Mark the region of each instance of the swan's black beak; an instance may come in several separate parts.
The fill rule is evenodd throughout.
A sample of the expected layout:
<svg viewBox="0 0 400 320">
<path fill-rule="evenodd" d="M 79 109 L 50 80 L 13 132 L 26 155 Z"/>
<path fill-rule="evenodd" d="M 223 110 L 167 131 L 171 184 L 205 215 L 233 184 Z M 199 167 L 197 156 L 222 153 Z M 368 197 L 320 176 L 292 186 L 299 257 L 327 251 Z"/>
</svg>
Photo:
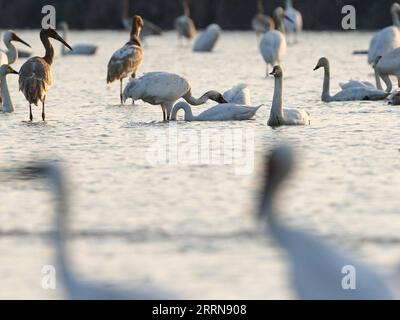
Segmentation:
<svg viewBox="0 0 400 320">
<path fill-rule="evenodd" d="M 9 72 L 7 73 L 11 74 L 15 74 L 19 75 L 19 72 L 18 72 L 12 68 L 10 66 L 9 68 Z"/>
<path fill-rule="evenodd" d="M 223 98 L 222 93 L 218 98 L 216 102 L 224 104 L 222 103 L 228 103 L 228 101 L 226 101 L 224 97 Z"/>
<path fill-rule="evenodd" d="M 320 67 L 321 66 L 317 66 L 312 70 L 314 71 L 318 70 Z"/>
</svg>

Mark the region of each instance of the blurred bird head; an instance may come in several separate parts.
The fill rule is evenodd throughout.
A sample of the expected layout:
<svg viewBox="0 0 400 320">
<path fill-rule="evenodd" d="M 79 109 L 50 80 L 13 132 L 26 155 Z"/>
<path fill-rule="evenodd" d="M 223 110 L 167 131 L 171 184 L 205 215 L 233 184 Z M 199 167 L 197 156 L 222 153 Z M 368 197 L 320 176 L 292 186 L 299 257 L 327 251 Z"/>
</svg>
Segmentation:
<svg viewBox="0 0 400 320">
<path fill-rule="evenodd" d="M 212 100 L 219 103 L 228 103 L 224 98 L 222 94 L 216 91 L 212 90 L 213 91 L 209 91 L 204 95 L 206 95 Z"/>
<path fill-rule="evenodd" d="M 140 15 L 134 15 L 133 18 L 133 25 L 137 27 L 143 28 L 144 24 L 144 22 Z"/>
<path fill-rule="evenodd" d="M 23 44 L 29 47 L 31 47 L 31 46 L 20 38 L 19 37 L 14 31 L 8 30 L 10 31 L 5 32 L 3 36 L 3 40 L 5 43 L 13 41 L 22 43 Z"/>
<path fill-rule="evenodd" d="M 5 64 L 0 67 L 0 77 L 3 77 L 7 75 L 8 74 L 19 74 L 18 72 L 13 69 L 13 68 L 8 65 Z"/>
<path fill-rule="evenodd" d="M 42 29 L 40 35 L 41 38 L 52 38 L 60 42 L 65 46 L 71 50 L 73 50 L 72 49 L 68 43 L 58 34 L 56 30 L 52 28 L 47 28 L 49 29 Z"/>
<path fill-rule="evenodd" d="M 320 69 L 318 68 L 324 67 L 329 65 L 329 62 L 327 58 L 323 57 L 321 58 L 320 58 L 315 68 L 313 69 L 314 71 Z"/>
<path fill-rule="evenodd" d="M 281 78 L 283 75 L 283 71 L 282 69 L 279 65 L 275 65 L 271 73 L 269 74 L 275 76 L 277 78 Z"/>
</svg>

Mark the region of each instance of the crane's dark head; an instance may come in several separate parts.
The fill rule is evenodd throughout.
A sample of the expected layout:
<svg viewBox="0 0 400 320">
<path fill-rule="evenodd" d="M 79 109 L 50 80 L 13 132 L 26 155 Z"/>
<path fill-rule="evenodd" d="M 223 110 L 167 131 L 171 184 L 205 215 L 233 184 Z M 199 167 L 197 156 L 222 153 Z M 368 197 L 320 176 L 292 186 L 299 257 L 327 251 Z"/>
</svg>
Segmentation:
<svg viewBox="0 0 400 320">
<path fill-rule="evenodd" d="M 31 48 L 31 46 L 23 40 L 13 31 L 9 30 L 10 31 L 5 32 L 3 38 L 4 42 L 15 41 L 15 42 L 19 42 Z"/>
<path fill-rule="evenodd" d="M 49 28 L 47 29 L 42 29 L 40 34 L 41 38 L 43 37 L 48 38 L 52 38 L 60 42 L 65 46 L 71 50 L 73 50 L 72 49 L 66 41 L 59 35 L 55 29 Z"/>
<path fill-rule="evenodd" d="M 143 28 L 144 24 L 144 22 L 140 15 L 134 15 L 133 18 L 133 25 L 137 27 L 138 28 Z"/>
</svg>

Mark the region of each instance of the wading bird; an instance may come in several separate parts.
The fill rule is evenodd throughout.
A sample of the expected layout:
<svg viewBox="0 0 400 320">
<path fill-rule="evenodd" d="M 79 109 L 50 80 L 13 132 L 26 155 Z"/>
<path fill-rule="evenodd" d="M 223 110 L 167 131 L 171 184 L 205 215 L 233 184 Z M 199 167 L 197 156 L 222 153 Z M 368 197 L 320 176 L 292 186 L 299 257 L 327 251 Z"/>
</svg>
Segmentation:
<svg viewBox="0 0 400 320">
<path fill-rule="evenodd" d="M 165 299 L 171 295 L 159 290 L 139 288 L 133 291 L 121 290 L 105 283 L 90 282 L 79 276 L 73 269 L 71 265 L 71 260 L 68 251 L 67 241 L 70 236 L 70 231 L 68 227 L 69 220 L 69 205 L 68 192 L 65 175 L 57 164 L 48 162 L 33 164 L 19 170 L 19 177 L 26 179 L 46 179 L 50 190 L 54 197 L 56 216 L 55 217 L 55 231 L 54 235 L 55 255 L 55 262 L 57 269 L 57 275 L 63 283 L 69 299 L 78 300 L 143 300 Z"/>
<path fill-rule="evenodd" d="M 273 127 L 285 125 L 310 125 L 310 115 L 306 112 L 301 110 L 288 108 L 283 108 L 282 102 L 283 98 L 283 72 L 281 66 L 275 66 L 271 73 L 275 78 L 275 85 L 273 99 L 268 125 Z"/>
<path fill-rule="evenodd" d="M 301 13 L 293 7 L 293 0 L 286 0 L 285 12 L 286 14 L 290 19 L 291 20 L 286 20 L 284 21 L 285 27 L 285 29 L 289 37 L 289 34 L 294 34 L 295 40 L 296 43 L 298 39 L 298 33 L 302 31 L 303 27 L 303 21 Z"/>
<path fill-rule="evenodd" d="M 193 49 L 194 52 L 211 52 L 215 46 L 221 33 L 221 28 L 216 24 L 212 24 L 207 27 L 205 31 L 200 34 L 197 38 L 194 44 Z"/>
<path fill-rule="evenodd" d="M 184 14 L 175 19 L 175 28 L 178 34 L 179 38 L 183 37 L 189 39 L 189 40 L 195 37 L 196 33 L 196 28 L 194 23 L 190 16 L 189 0 L 183 0 L 183 4 Z"/>
<path fill-rule="evenodd" d="M 390 51 L 383 56 L 379 56 L 376 60 L 374 67 L 375 71 L 377 75 L 378 86 L 380 82 L 379 79 L 381 78 L 385 83 L 387 88 L 386 91 L 391 93 L 392 89 L 392 84 L 391 80 L 389 76 L 391 75 L 396 76 L 398 82 L 398 86 L 400 89 L 400 48 L 397 48 Z"/>
<path fill-rule="evenodd" d="M 72 51 L 68 51 L 66 50 L 64 45 L 61 46 L 61 51 L 62 55 L 93 55 L 95 54 L 97 50 L 97 46 L 96 45 L 88 44 L 80 44 L 72 46 Z M 69 29 L 67 22 L 61 22 L 59 25 L 63 32 L 63 38 L 66 42 L 67 40 L 67 36 Z"/>
<path fill-rule="evenodd" d="M 342 101 L 376 100 L 383 100 L 390 94 L 386 92 L 378 89 L 365 86 L 359 87 L 353 87 L 343 90 L 339 92 L 333 96 L 330 95 L 330 67 L 329 60 L 324 57 L 319 59 L 314 71 L 320 68 L 324 68 L 324 72 L 323 89 L 322 93 L 321 100 L 325 102 Z"/>
<path fill-rule="evenodd" d="M 383 56 L 390 51 L 400 46 L 400 5 L 394 2 L 391 8 L 391 12 L 393 20 L 393 25 L 385 28 L 380 31 L 372 38 L 368 52 L 368 63 L 373 64 L 379 56 Z"/>
<path fill-rule="evenodd" d="M 111 58 L 108 64 L 107 83 L 111 83 L 116 80 L 120 80 L 120 98 L 121 104 L 123 104 L 122 87 L 123 79 L 130 76 L 135 79 L 136 75 L 136 71 L 143 62 L 143 53 L 142 46 L 141 42 L 139 38 L 143 25 L 143 21 L 140 16 L 134 15 L 133 20 L 132 29 L 130 35 L 130 40 L 121 48 L 114 53 Z"/>
<path fill-rule="evenodd" d="M 272 151 L 266 162 L 264 184 L 261 196 L 261 204 L 258 216 L 259 221 L 267 223 L 266 234 L 273 237 L 282 248 L 287 252 L 291 267 L 291 279 L 298 298 L 306 300 L 312 299 L 325 300 L 346 300 L 350 299 L 363 300 L 395 299 L 393 294 L 383 279 L 370 268 L 356 261 L 348 255 L 328 244 L 321 238 L 308 232 L 288 227 L 280 221 L 277 209 L 276 200 L 278 191 L 291 172 L 294 164 L 294 156 L 292 150 L 287 146 L 280 146 Z M 343 286 L 345 276 L 342 272 L 345 267 L 353 267 L 356 272 L 356 288 L 347 291 Z"/>
<path fill-rule="evenodd" d="M 187 121 L 236 121 L 251 120 L 255 115 L 258 110 L 262 105 L 255 107 L 240 105 L 229 103 L 220 104 L 204 111 L 196 116 L 193 115 L 191 107 L 188 103 L 183 101 L 178 103 L 174 106 L 171 117 L 172 122 L 177 120 L 177 114 L 182 108 L 184 111 L 184 120 Z"/>
<path fill-rule="evenodd" d="M 10 95 L 7 82 L 6 76 L 9 74 L 18 74 L 18 72 L 16 71 L 8 65 L 2 65 L 0 68 L 0 81 L 1 95 L 3 98 L 1 111 L 6 113 L 10 113 L 15 111 Z"/>
<path fill-rule="evenodd" d="M 257 5 L 257 13 L 252 20 L 252 27 L 255 32 L 256 32 L 257 38 L 258 38 L 262 35 L 268 31 L 273 30 L 275 29 L 275 25 L 274 21 L 270 16 L 266 15 L 265 16 L 264 7 L 264 0 L 258 0 Z"/>
<path fill-rule="evenodd" d="M 29 103 L 30 117 L 31 122 L 33 118 L 31 105 L 33 104 L 37 106 L 40 100 L 42 103 L 42 120 L 45 121 L 45 101 L 47 92 L 52 84 L 52 77 L 51 68 L 54 58 L 54 49 L 50 42 L 49 38 L 52 38 L 62 43 L 67 47 L 72 50 L 71 48 L 54 29 L 48 28 L 50 29 L 42 29 L 40 33 L 40 38 L 45 50 L 45 57 L 32 57 L 23 64 L 19 72 L 19 88 L 22 92 Z"/>
<path fill-rule="evenodd" d="M 178 99 L 182 98 L 192 105 L 200 105 L 205 103 L 210 99 L 220 103 L 226 103 L 226 101 L 220 93 L 216 91 L 207 91 L 204 95 L 197 99 L 192 96 L 190 83 L 186 79 L 178 75 L 165 72 L 151 72 L 145 74 L 138 79 L 132 79 L 124 89 L 123 98 L 125 102 L 130 97 L 133 101 L 138 100 L 142 100 L 153 105 L 161 105 L 164 121 L 169 120 L 173 106 Z"/>
</svg>

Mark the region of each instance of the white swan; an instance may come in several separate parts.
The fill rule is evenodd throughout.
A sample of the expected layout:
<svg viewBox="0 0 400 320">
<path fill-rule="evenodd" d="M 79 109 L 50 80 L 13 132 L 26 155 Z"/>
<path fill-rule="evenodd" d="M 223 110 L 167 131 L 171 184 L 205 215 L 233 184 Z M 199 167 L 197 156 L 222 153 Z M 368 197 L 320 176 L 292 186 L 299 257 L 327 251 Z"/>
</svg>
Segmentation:
<svg viewBox="0 0 400 320">
<path fill-rule="evenodd" d="M 290 228 L 280 221 L 277 210 L 276 197 L 282 182 L 288 177 L 292 170 L 294 159 L 292 150 L 286 146 L 280 146 L 272 151 L 266 162 L 266 175 L 261 197 L 261 204 L 258 218 L 267 223 L 266 235 L 274 237 L 278 244 L 287 252 L 291 267 L 291 279 L 298 298 L 306 300 L 310 299 L 325 300 L 346 300 L 350 299 L 365 300 L 394 299 L 394 296 L 383 279 L 371 269 L 355 260 L 348 255 L 329 245 L 321 238 L 308 232 Z M 349 289 L 343 288 L 342 284 L 345 280 L 344 267 L 355 268 L 356 289 Z"/>
<path fill-rule="evenodd" d="M 239 84 L 224 92 L 223 95 L 224 99 L 229 103 L 232 103 L 242 105 L 251 105 L 251 100 L 250 91 L 247 85 L 245 84 Z"/>
<path fill-rule="evenodd" d="M 378 56 L 383 56 L 391 50 L 396 48 L 400 46 L 400 29 L 399 31 L 400 23 L 399 15 L 400 11 L 400 5 L 394 2 L 391 8 L 391 12 L 393 20 L 393 25 L 385 28 L 380 31 L 372 38 L 368 52 L 368 63 L 371 64 L 376 60 Z"/>
<path fill-rule="evenodd" d="M 295 35 L 295 41 L 297 41 L 298 35 L 298 33 L 302 31 L 303 27 L 303 22 L 302 15 L 298 10 L 294 9 L 292 0 L 286 0 L 285 12 L 286 14 L 290 19 L 291 20 L 285 19 L 284 23 L 287 34 L 292 33 Z"/>
<path fill-rule="evenodd" d="M 1 96 L 3 100 L 2 101 L 2 107 L 1 111 L 7 113 L 11 113 L 15 110 L 11 99 L 8 87 L 6 76 L 9 74 L 18 74 L 18 72 L 16 71 L 8 65 L 2 65 L 0 68 L 0 72 Z"/>
<path fill-rule="evenodd" d="M 376 88 L 372 83 L 368 81 L 365 81 L 355 80 L 352 79 L 345 83 L 340 83 L 339 86 L 340 86 L 342 90 L 346 90 L 346 89 L 363 87 L 372 88 Z"/>
<path fill-rule="evenodd" d="M 386 54 L 377 58 L 374 65 L 374 68 L 379 77 L 376 79 L 382 78 L 387 87 L 386 91 L 391 93 L 392 89 L 392 83 L 389 77 L 391 75 L 397 76 L 398 82 L 398 86 L 400 89 L 400 48 L 397 48 L 390 51 Z"/>
<path fill-rule="evenodd" d="M 267 65 L 266 74 L 267 78 L 269 73 L 268 68 L 269 65 L 274 66 L 281 63 L 281 61 L 286 52 L 287 43 L 286 42 L 286 37 L 282 31 L 284 31 L 283 20 L 285 18 L 289 19 L 282 8 L 278 7 L 274 12 L 274 17 L 276 21 L 276 26 L 278 30 L 272 30 L 265 33 L 261 40 L 260 45 L 260 50 L 263 57 Z"/>
<path fill-rule="evenodd" d="M 283 72 L 281 66 L 275 66 L 271 73 L 275 78 L 275 84 L 273 100 L 269 119 L 268 121 L 268 125 L 273 127 L 277 126 L 288 125 L 310 125 L 310 115 L 306 112 L 301 110 L 295 109 L 291 109 L 287 108 L 283 109 L 282 103 L 283 91 Z"/>
<path fill-rule="evenodd" d="M 194 52 L 208 52 L 212 51 L 216 44 L 219 38 L 221 33 L 221 28 L 215 23 L 208 26 L 207 29 L 198 36 L 194 44 L 193 49 Z"/>
<path fill-rule="evenodd" d="M 174 24 L 179 38 L 183 37 L 189 39 L 189 40 L 195 37 L 196 33 L 196 28 L 194 23 L 190 16 L 189 0 L 183 0 L 184 15 L 177 17 Z"/>
<path fill-rule="evenodd" d="M 178 99 L 183 98 L 192 105 L 202 105 L 210 99 L 220 103 L 226 103 L 226 101 L 220 93 L 216 91 L 209 91 L 199 98 L 197 99 L 192 96 L 190 83 L 184 78 L 175 74 L 164 72 L 150 72 L 137 79 L 133 79 L 128 83 L 123 92 L 123 99 L 124 103 L 130 97 L 133 101 L 142 100 L 153 105 L 161 105 L 164 121 L 169 120 L 173 106 Z"/>
<path fill-rule="evenodd" d="M 10 31 L 5 32 L 3 36 L 3 40 L 6 47 L 8 49 L 7 52 L 0 50 L 0 65 L 6 64 L 11 65 L 18 59 L 18 51 L 12 42 L 19 42 L 29 47 L 31 47 L 31 46 L 20 38 L 19 37 L 14 31 L 8 30 Z"/>
<path fill-rule="evenodd" d="M 253 107 L 228 103 L 220 104 L 204 111 L 196 116 L 193 115 L 192 110 L 190 106 L 187 102 L 181 102 L 177 103 L 174 107 L 171 116 L 172 121 L 177 121 L 177 114 L 179 110 L 183 109 L 185 113 L 184 120 L 187 121 L 236 121 L 249 120 L 253 118 L 258 110 L 262 105 L 257 107 Z"/>
<path fill-rule="evenodd" d="M 61 47 L 61 51 L 62 55 L 93 55 L 95 54 L 97 50 L 97 46 L 96 45 L 88 44 L 77 44 L 79 45 L 72 46 L 72 51 L 67 51 L 63 45 Z M 59 26 L 63 31 L 63 39 L 66 40 L 69 29 L 67 22 L 60 22 Z"/>
<path fill-rule="evenodd" d="M 324 74 L 323 89 L 321 98 L 323 102 L 342 101 L 374 100 L 382 100 L 386 98 L 389 94 L 386 92 L 374 88 L 364 87 L 354 87 L 347 89 L 341 91 L 333 96 L 330 95 L 330 69 L 329 60 L 323 56 L 318 62 L 314 70 L 324 67 Z"/>
<path fill-rule="evenodd" d="M 273 19 L 267 15 L 265 15 L 264 8 L 264 0 L 258 0 L 257 13 L 252 20 L 252 27 L 253 29 L 256 33 L 258 38 L 263 34 L 267 32 L 267 31 L 274 30 L 275 28 L 275 24 Z"/>
<path fill-rule="evenodd" d="M 20 175 L 25 179 L 46 178 L 49 185 L 49 190 L 53 193 L 54 197 L 56 213 L 55 222 L 55 258 L 57 275 L 57 279 L 61 279 L 67 292 L 69 299 L 78 300 L 144 300 L 165 299 L 171 295 L 159 290 L 155 291 L 151 289 L 138 288 L 136 291 L 127 291 L 119 289 L 104 283 L 89 282 L 77 275 L 71 266 L 71 260 L 68 254 L 67 240 L 70 235 L 68 227 L 69 209 L 68 192 L 66 183 L 66 179 L 60 167 L 53 163 L 47 162 L 43 162 L 20 169 Z"/>
</svg>

